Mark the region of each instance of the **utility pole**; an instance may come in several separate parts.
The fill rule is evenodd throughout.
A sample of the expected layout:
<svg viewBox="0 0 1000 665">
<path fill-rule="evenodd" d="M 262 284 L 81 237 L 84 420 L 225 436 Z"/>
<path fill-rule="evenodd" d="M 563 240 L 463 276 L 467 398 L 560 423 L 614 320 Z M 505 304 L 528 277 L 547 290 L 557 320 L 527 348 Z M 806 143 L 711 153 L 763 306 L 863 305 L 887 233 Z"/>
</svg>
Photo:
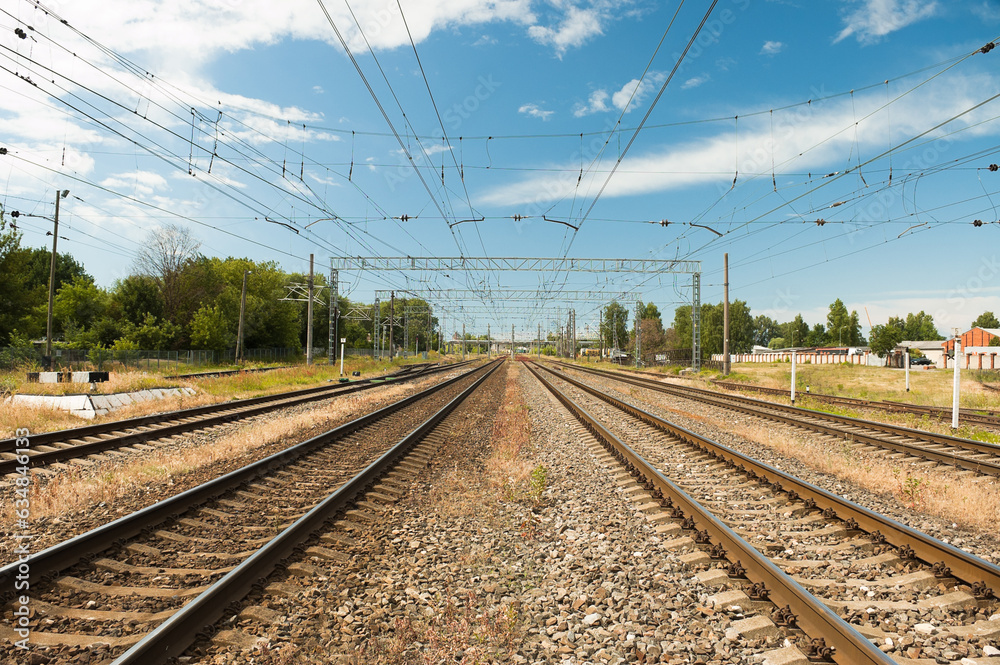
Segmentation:
<svg viewBox="0 0 1000 665">
<path fill-rule="evenodd" d="M 602 361 L 604 357 L 604 338 L 603 334 L 604 330 L 605 307 L 601 307 L 601 316 L 598 327 L 599 337 L 599 353 L 598 362 Z"/>
<path fill-rule="evenodd" d="M 723 355 L 723 376 L 728 375 L 731 370 L 730 352 L 729 348 L 730 342 L 730 325 L 729 302 L 729 287 L 728 264 L 728 253 L 724 253 L 724 324 Z"/>
<path fill-rule="evenodd" d="M 336 350 L 336 340 L 339 336 L 339 313 L 338 290 L 338 271 L 331 267 L 329 282 L 330 297 L 329 312 L 328 355 L 328 364 L 332 366 L 335 362 Z"/>
<path fill-rule="evenodd" d="M 307 321 L 307 342 L 306 363 L 307 367 L 313 364 L 313 309 L 314 287 L 314 255 L 310 254 L 310 264 L 308 284 Z"/>
<path fill-rule="evenodd" d="M 376 354 L 378 349 L 380 329 L 381 328 L 380 319 L 380 302 L 377 296 L 374 303 L 372 318 L 372 330 L 373 352 L 373 361 L 376 357 Z"/>
<path fill-rule="evenodd" d="M 394 324 L 394 290 L 391 294 L 389 318 L 389 329 L 388 346 L 390 363 L 394 357 L 393 328 Z"/>
<path fill-rule="evenodd" d="M 571 349 L 572 359 L 575 361 L 577 357 L 576 352 L 577 339 L 576 334 L 577 326 L 575 309 L 571 309 Z"/>
<path fill-rule="evenodd" d="M 48 369 L 52 370 L 52 349 L 53 327 L 53 307 L 56 264 L 60 199 L 69 195 L 69 190 L 56 191 L 54 224 L 53 233 L 53 245 L 50 263 L 49 289 L 48 296 L 47 317 L 46 354 Z"/>
<path fill-rule="evenodd" d="M 245 303 L 246 299 L 247 277 L 253 271 L 244 271 L 242 284 L 239 321 L 237 343 L 236 356 L 235 360 L 242 363 L 242 356 L 244 352 L 243 346 L 244 326 Z"/>
<path fill-rule="evenodd" d="M 641 362 L 641 313 L 639 301 L 637 299 L 636 304 L 635 337 L 635 367 L 638 368 Z"/>
</svg>

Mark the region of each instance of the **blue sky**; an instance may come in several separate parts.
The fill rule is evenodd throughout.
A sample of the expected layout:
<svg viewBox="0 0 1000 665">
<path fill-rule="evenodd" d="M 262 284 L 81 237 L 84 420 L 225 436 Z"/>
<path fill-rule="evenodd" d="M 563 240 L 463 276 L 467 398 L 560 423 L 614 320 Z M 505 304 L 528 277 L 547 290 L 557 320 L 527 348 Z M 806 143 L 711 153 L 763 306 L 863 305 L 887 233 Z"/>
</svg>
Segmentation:
<svg viewBox="0 0 1000 665">
<path fill-rule="evenodd" d="M 325 2 L 333 27 L 316 0 L 89 1 L 45 5 L 49 15 L 24 0 L 0 0 L 0 140 L 9 152 L 0 161 L 3 208 L 50 217 L 56 188 L 71 190 L 61 209 L 60 249 L 72 252 L 104 286 L 127 273 L 145 234 L 165 223 L 189 226 L 207 254 L 277 260 L 288 271 L 306 270 L 311 251 L 322 267 L 331 255 L 602 257 L 701 260 L 704 302 L 721 300 L 723 254 L 730 253 L 731 296 L 783 322 L 801 312 L 810 323 L 824 322 L 828 305 L 838 296 L 868 324 L 921 309 L 933 314 L 941 332 L 965 326 L 983 310 L 1000 311 L 999 174 L 987 168 L 1000 160 L 999 51 L 977 52 L 1000 34 L 1000 1 L 894 0 L 719 0 L 672 78 L 670 74 L 712 2 L 572 1 L 497 0 Z M 351 298 L 368 301 L 374 288 L 532 288 L 618 291 L 635 289 L 670 317 L 677 301 L 690 297 L 687 276 L 394 273 L 341 274 Z M 27 244 L 41 246 L 48 222 L 38 217 L 20 220 Z M 368 90 L 332 27 L 339 30 L 370 86 Z M 577 306 L 580 327 L 593 320 L 593 305 Z M 469 327 L 510 325 L 480 314 Z M 517 319 L 518 329 L 533 330 L 537 322 Z"/>
</svg>

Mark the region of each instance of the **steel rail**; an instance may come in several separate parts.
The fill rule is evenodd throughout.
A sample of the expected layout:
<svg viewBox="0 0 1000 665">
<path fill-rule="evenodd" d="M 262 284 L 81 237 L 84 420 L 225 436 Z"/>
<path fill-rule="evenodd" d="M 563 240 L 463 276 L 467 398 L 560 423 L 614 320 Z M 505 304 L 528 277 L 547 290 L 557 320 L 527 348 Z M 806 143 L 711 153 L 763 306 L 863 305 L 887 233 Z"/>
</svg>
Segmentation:
<svg viewBox="0 0 1000 665">
<path fill-rule="evenodd" d="M 101 453 L 108 450 L 146 443 L 150 441 L 250 417 L 282 408 L 299 405 L 374 388 L 385 384 L 385 378 L 377 377 L 346 385 L 322 386 L 243 400 L 221 403 L 166 413 L 35 435 L 28 437 L 32 447 L 95 436 L 178 420 L 183 421 L 149 430 L 122 434 L 111 438 L 77 444 L 48 451 L 31 450 L 28 454 L 31 466 L 42 466 Z M 398 382 L 402 382 L 455 368 L 455 364 L 434 369 L 389 376 Z M 22 465 L 15 458 L 0 460 L 0 475 L 14 473 Z M 15 439 L 0 440 L 0 452 L 14 454 Z"/>
<path fill-rule="evenodd" d="M 158 665 L 184 653 L 204 626 L 214 624 L 225 612 L 229 604 L 243 599 L 254 587 L 280 566 L 283 559 L 293 555 L 296 549 L 319 529 L 323 528 L 352 501 L 385 474 L 427 434 L 482 384 L 503 362 L 497 359 L 482 376 L 369 466 L 335 491 L 256 552 L 161 624 L 114 661 L 112 665 Z"/>
<path fill-rule="evenodd" d="M 26 565 L 30 568 L 33 580 L 52 576 L 92 556 L 169 519 L 277 468 L 283 467 L 313 450 L 327 445 L 387 416 L 483 369 L 479 367 L 372 412 L 317 436 L 188 490 L 50 547 L 23 560 L 0 567 L 0 599 L 12 592 L 19 566 Z"/>
<path fill-rule="evenodd" d="M 970 585 L 983 584 L 984 590 L 1000 598 L 1000 567 L 830 492 L 670 422 L 561 373 L 540 365 L 544 369 L 582 390 L 628 413 L 639 420 L 704 451 L 730 466 L 744 471 L 803 499 L 811 499 L 819 510 L 831 510 L 844 521 L 853 519 L 861 530 L 874 535 L 903 551 L 913 551 L 914 557 L 930 564 L 943 563 L 951 572 L 952 576 Z"/>
<path fill-rule="evenodd" d="M 896 436 L 902 436 L 948 446 L 959 451 L 986 454 L 1000 458 L 1000 446 L 982 442 L 909 428 L 795 407 L 734 395 L 726 395 L 691 387 L 666 384 L 653 380 L 646 380 L 569 365 L 562 366 L 675 396 L 704 402 L 728 409 L 839 437 L 849 436 L 853 440 L 951 466 L 955 466 L 986 475 L 1000 476 L 1000 463 L 963 457 L 957 453 L 937 451 L 921 446 L 882 438 L 843 428 L 865 428 Z M 806 418 L 829 421 L 841 427 L 831 426 L 811 421 Z M 763 409 L 771 409 L 791 415 L 785 416 L 773 413 L 763 413 Z"/>
<path fill-rule="evenodd" d="M 882 409 L 898 413 L 911 413 L 951 419 L 952 408 L 884 400 L 871 400 L 810 392 L 799 395 L 818 401 L 857 408 Z M 971 423 L 993 426 L 1000 426 L 1000 418 L 994 410 L 959 408 L 959 419 Z M 730 390 L 747 391 L 789 397 L 791 390 L 785 389 L 759 386 L 723 381 L 712 381 L 713 385 Z"/>
<path fill-rule="evenodd" d="M 834 662 L 855 665 L 890 665 L 896 662 L 880 650 L 758 551 L 629 447 L 584 409 L 542 376 L 532 365 L 528 363 L 528 368 L 552 394 L 608 448 L 610 452 L 630 469 L 634 469 L 666 499 L 693 520 L 697 529 L 708 533 L 711 539 L 724 546 L 727 560 L 743 567 L 748 580 L 763 584 L 769 592 L 769 599 L 779 607 L 786 604 L 796 616 L 797 624 L 810 637 L 823 639 L 836 650 L 833 656 Z"/>
</svg>

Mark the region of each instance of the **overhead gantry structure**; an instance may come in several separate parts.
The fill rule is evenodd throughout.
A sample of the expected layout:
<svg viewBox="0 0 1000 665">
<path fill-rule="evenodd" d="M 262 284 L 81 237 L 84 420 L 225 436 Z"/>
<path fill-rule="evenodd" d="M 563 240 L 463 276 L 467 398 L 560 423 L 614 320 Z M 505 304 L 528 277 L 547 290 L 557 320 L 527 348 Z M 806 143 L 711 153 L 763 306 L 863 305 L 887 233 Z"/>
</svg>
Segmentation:
<svg viewBox="0 0 1000 665">
<path fill-rule="evenodd" d="M 414 271 L 447 272 L 460 271 L 495 272 L 503 271 L 553 273 L 566 272 L 594 273 L 667 274 L 691 274 L 692 336 L 692 366 L 697 371 L 700 367 L 701 335 L 700 317 L 701 297 L 701 263 L 696 261 L 649 259 L 573 258 L 459 257 L 405 257 L 331 257 L 331 284 L 336 286 L 340 270 L 353 271 L 386 271 L 391 272 Z M 534 296 L 531 289 L 485 289 L 467 291 L 469 298 L 481 299 L 508 291 L 535 300 L 567 300 L 560 291 L 534 290 Z M 590 300 L 603 300 L 602 292 L 564 292 L 576 294 L 588 293 Z M 438 289 L 439 294 L 456 293 L 461 290 Z M 377 292 L 374 312 L 378 312 L 379 296 L 385 292 Z M 331 292 L 331 300 L 335 302 L 336 293 Z M 515 300 L 511 296 L 503 300 Z M 435 290 L 427 289 L 428 295 Z"/>
</svg>

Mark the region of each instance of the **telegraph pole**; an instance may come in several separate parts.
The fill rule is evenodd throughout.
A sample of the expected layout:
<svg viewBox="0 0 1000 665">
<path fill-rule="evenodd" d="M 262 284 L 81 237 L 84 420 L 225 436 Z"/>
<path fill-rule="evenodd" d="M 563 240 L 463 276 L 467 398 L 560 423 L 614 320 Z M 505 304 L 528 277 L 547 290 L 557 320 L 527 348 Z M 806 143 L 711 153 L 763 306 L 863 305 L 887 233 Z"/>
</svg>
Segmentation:
<svg viewBox="0 0 1000 665">
<path fill-rule="evenodd" d="M 252 271 L 244 271 L 242 285 L 240 307 L 240 313 L 238 329 L 236 356 L 236 361 L 241 362 L 244 351 L 243 346 L 244 320 L 247 282 L 247 277 Z"/>
<path fill-rule="evenodd" d="M 310 254 L 310 264 L 308 284 L 307 321 L 307 342 L 306 363 L 307 367 L 313 364 L 313 309 L 314 287 L 314 255 Z"/>
<path fill-rule="evenodd" d="M 724 253 L 724 324 L 723 355 L 723 376 L 727 375 L 731 372 L 730 349 L 729 351 L 730 339 L 730 324 L 729 299 L 728 253 Z"/>
<path fill-rule="evenodd" d="M 47 314 L 46 357 L 47 357 L 48 369 L 52 370 L 52 348 L 53 326 L 53 307 L 56 265 L 60 198 L 68 195 L 69 191 L 65 190 L 61 191 L 57 190 L 56 192 L 52 256 L 51 254 L 48 299 Z"/>
<path fill-rule="evenodd" d="M 380 302 L 378 297 L 376 297 L 373 308 L 372 321 L 373 361 L 376 357 L 376 353 L 378 349 L 381 324 L 380 321 Z"/>
</svg>

